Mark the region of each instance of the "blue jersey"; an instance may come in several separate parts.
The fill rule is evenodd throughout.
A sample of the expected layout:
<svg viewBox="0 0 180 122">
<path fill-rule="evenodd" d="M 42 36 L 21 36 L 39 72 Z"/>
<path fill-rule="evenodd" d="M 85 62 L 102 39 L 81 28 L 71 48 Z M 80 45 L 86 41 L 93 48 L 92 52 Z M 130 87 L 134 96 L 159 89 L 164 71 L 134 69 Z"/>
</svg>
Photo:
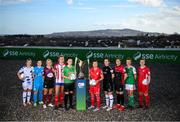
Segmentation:
<svg viewBox="0 0 180 122">
<path fill-rule="evenodd" d="M 33 89 L 34 91 L 38 91 L 38 90 L 42 92 L 43 88 L 44 81 L 43 77 L 44 73 L 44 67 L 36 67 L 38 66 L 34 67 L 33 71 L 34 75 L 34 82 Z"/>
<path fill-rule="evenodd" d="M 43 78 L 44 71 L 44 67 L 36 67 L 38 66 L 34 67 L 34 70 L 33 71 L 35 80 L 42 80 Z"/>
</svg>

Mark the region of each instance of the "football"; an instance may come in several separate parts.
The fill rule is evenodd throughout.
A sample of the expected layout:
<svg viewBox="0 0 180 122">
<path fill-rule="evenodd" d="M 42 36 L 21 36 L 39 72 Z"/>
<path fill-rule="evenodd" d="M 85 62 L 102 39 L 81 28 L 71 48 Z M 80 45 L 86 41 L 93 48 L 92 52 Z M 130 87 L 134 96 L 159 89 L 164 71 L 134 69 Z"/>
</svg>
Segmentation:
<svg viewBox="0 0 180 122">
<path fill-rule="evenodd" d="M 142 82 L 143 85 L 147 85 L 151 82 L 147 79 L 144 79 Z"/>
<path fill-rule="evenodd" d="M 70 80 L 75 80 L 76 79 L 76 75 L 72 73 L 70 76 Z"/>
<path fill-rule="evenodd" d="M 25 77 L 24 73 L 21 73 L 20 75 L 20 79 L 23 80 L 25 79 Z"/>
<path fill-rule="evenodd" d="M 91 83 L 89 84 L 93 86 L 96 85 L 96 81 L 93 79 L 92 80 L 91 79 L 89 83 Z"/>
</svg>

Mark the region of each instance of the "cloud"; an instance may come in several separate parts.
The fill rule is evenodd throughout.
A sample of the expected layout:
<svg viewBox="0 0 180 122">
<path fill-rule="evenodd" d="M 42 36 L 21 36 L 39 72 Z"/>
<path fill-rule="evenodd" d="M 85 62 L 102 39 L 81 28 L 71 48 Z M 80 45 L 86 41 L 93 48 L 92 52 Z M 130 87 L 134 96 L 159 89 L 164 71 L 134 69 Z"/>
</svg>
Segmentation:
<svg viewBox="0 0 180 122">
<path fill-rule="evenodd" d="M 11 3 L 24 3 L 32 1 L 30 0 L 0 0 L 1 5 L 2 4 Z"/>
<path fill-rule="evenodd" d="M 155 13 L 150 13 L 139 15 L 137 15 L 130 18 L 132 19 L 122 21 L 120 25 L 120 26 L 128 28 L 140 29 L 141 30 L 147 31 L 160 32 L 169 33 L 180 32 L 180 22 L 179 24 L 180 16 L 180 7 L 176 7 L 178 6 L 171 8 L 162 8 L 159 12 Z"/>
<path fill-rule="evenodd" d="M 72 0 L 66 0 L 66 1 L 68 5 L 72 5 L 74 1 Z"/>
<path fill-rule="evenodd" d="M 164 3 L 165 5 L 164 0 L 128 0 L 128 1 L 136 3 L 141 4 L 145 6 L 156 7 L 160 7 L 164 5 Z"/>
<path fill-rule="evenodd" d="M 172 34 L 172 33 L 176 32 L 180 33 L 180 22 L 179 24 L 180 16 L 180 6 L 175 6 L 171 8 L 166 7 L 160 8 L 160 10 L 159 11 L 155 13 L 156 12 L 151 13 L 139 14 L 133 16 L 129 16 L 128 18 L 121 19 L 121 20 L 101 22 L 94 23 L 93 26 L 97 27 L 98 28 L 103 28 L 105 29 L 110 28 L 117 29 L 124 28 L 128 28 L 133 29 L 140 30 L 148 32 L 156 32 Z"/>
</svg>

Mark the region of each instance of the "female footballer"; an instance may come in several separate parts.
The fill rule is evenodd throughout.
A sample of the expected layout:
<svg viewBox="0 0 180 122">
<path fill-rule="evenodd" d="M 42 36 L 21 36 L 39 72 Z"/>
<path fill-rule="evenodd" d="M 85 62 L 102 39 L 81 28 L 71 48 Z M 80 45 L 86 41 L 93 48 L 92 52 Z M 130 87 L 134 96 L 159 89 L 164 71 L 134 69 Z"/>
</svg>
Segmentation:
<svg viewBox="0 0 180 122">
<path fill-rule="evenodd" d="M 27 59 L 25 64 L 26 65 L 21 68 L 20 69 L 17 74 L 18 78 L 24 82 L 22 82 L 23 92 L 22 98 L 23 100 L 23 106 L 31 105 L 30 99 L 31 97 L 31 92 L 33 84 L 33 76 L 32 71 L 33 73 L 33 67 L 30 65 L 32 65 L 32 61 L 31 59 Z"/>
<path fill-rule="evenodd" d="M 42 65 L 42 61 L 40 60 L 37 61 L 37 65 L 38 66 L 34 67 L 33 71 L 34 79 L 33 89 L 34 93 L 33 95 L 34 105 L 36 108 L 37 104 L 37 98 L 39 98 L 38 101 L 39 99 L 39 104 L 43 104 L 43 87 L 44 81 L 43 77 L 44 71 L 44 67 Z"/>
<path fill-rule="evenodd" d="M 126 61 L 126 65 L 127 65 L 125 68 L 125 89 L 127 90 L 128 98 L 128 106 L 131 110 L 134 109 L 135 105 L 134 100 L 134 95 L 133 93 L 136 88 L 135 87 L 136 73 L 137 75 L 136 70 L 134 66 L 132 66 L 132 60 L 128 58 Z"/>
<path fill-rule="evenodd" d="M 47 104 L 49 107 L 53 107 L 52 100 L 52 96 L 54 85 L 55 76 L 54 75 L 54 70 L 52 66 L 52 61 L 51 59 L 47 59 L 46 62 L 46 67 L 44 69 L 44 95 L 43 99 L 44 103 L 43 108 L 47 108 Z"/>
</svg>

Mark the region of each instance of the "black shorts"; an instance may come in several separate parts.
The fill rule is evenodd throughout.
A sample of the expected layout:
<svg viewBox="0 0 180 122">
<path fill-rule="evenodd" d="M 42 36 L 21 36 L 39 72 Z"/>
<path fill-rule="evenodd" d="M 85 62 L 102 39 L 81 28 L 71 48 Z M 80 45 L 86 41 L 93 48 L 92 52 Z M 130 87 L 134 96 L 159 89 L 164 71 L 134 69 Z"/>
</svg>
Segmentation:
<svg viewBox="0 0 180 122">
<path fill-rule="evenodd" d="M 67 92 L 74 91 L 74 87 L 75 83 L 64 83 L 64 92 Z"/>
<path fill-rule="evenodd" d="M 124 84 L 123 86 L 122 83 L 118 80 L 114 80 L 114 86 L 115 90 L 119 92 L 123 92 L 124 88 Z"/>
<path fill-rule="evenodd" d="M 113 81 L 103 81 L 103 90 L 109 92 L 113 92 Z"/>
<path fill-rule="evenodd" d="M 53 88 L 54 88 L 54 84 L 55 82 L 54 78 L 47 78 L 49 77 L 45 78 L 44 83 L 44 88 L 48 89 Z"/>
</svg>

